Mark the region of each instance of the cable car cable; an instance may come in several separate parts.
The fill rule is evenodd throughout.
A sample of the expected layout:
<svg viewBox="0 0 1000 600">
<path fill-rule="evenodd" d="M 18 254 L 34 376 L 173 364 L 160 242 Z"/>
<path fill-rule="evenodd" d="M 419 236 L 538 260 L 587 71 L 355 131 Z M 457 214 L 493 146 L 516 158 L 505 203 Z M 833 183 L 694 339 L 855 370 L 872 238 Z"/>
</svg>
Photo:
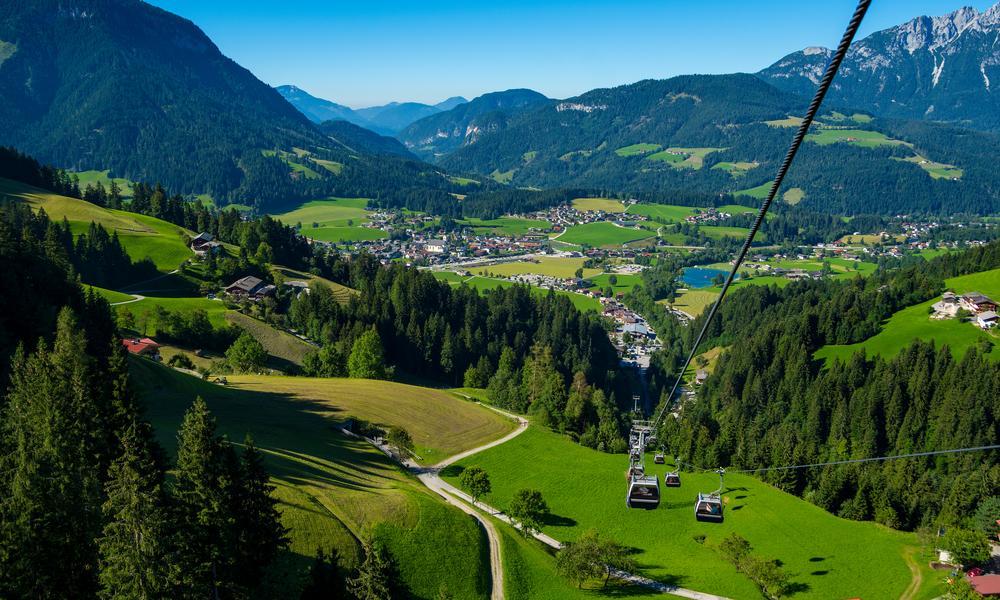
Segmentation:
<svg viewBox="0 0 1000 600">
<path fill-rule="evenodd" d="M 707 330 L 734 280 L 769 209 L 805 137 L 809 130 L 827 92 L 833 81 L 871 3 L 871 0 L 860 0 L 836 51 L 827 66 L 826 71 L 779 170 L 766 198 L 761 207 L 746 239 L 723 286 L 717 299 L 713 304 L 683 366 L 678 374 L 670 394 L 653 423 L 654 432 L 676 393 L 684 373 L 686 372 L 706 334 Z"/>
<path fill-rule="evenodd" d="M 759 468 L 754 469 L 731 470 L 727 472 L 744 473 L 755 473 L 771 471 L 794 470 L 799 469 L 838 465 L 885 461 L 891 460 L 961 453 L 981 451 L 1000 450 L 1000 444 L 981 446 L 922 452 L 897 455 L 855 459 L 850 459 L 820 463 Z"/>
</svg>

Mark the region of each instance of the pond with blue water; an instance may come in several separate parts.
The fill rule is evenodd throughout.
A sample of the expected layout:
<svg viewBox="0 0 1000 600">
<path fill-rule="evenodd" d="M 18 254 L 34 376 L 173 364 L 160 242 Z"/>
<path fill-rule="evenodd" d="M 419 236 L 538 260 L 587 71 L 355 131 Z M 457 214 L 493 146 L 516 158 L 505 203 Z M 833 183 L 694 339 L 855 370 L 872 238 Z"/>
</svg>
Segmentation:
<svg viewBox="0 0 1000 600">
<path fill-rule="evenodd" d="M 689 288 L 699 288 L 710 287 L 714 285 L 713 279 L 720 275 L 724 278 L 728 275 L 728 271 L 718 269 L 701 267 L 688 267 L 683 269 L 680 281 L 683 285 Z"/>
</svg>

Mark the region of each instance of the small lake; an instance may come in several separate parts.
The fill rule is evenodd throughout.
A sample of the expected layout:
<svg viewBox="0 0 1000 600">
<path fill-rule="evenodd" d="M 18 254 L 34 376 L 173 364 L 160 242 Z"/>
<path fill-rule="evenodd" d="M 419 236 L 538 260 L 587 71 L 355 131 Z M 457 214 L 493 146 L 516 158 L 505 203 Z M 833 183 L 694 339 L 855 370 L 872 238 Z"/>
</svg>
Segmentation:
<svg viewBox="0 0 1000 600">
<path fill-rule="evenodd" d="M 713 280 L 716 276 L 720 275 L 724 277 L 728 276 L 728 271 L 718 269 L 699 267 L 688 267 L 683 269 L 683 272 L 680 278 L 680 282 L 685 286 L 689 288 L 700 288 L 709 287 L 714 285 Z"/>
</svg>

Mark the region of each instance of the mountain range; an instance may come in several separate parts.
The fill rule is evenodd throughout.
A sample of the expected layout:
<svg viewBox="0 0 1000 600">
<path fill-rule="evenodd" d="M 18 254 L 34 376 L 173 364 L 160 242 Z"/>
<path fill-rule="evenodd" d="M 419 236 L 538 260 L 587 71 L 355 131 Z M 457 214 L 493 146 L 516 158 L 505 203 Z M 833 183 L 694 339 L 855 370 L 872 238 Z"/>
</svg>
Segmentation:
<svg viewBox="0 0 1000 600">
<path fill-rule="evenodd" d="M 853 44 L 840 69 L 837 80 L 827 96 L 827 101 L 835 104 L 862 107 L 882 116 L 934 120 L 977 129 L 1000 131 L 1000 3 L 981 13 L 969 6 L 940 17 L 921 16 L 901 25 L 877 32 Z M 829 48 L 811 47 L 784 57 L 758 74 L 762 79 L 784 90 L 808 96 L 813 92 L 832 53 Z"/>
<path fill-rule="evenodd" d="M 439 103 L 431 105 L 415 102 L 393 102 L 383 105 L 358 109 L 354 109 L 314 96 L 294 85 L 283 85 L 275 88 L 284 98 L 313 122 L 320 123 L 330 120 L 343 120 L 366 128 L 383 135 L 394 135 L 412 123 L 425 117 L 453 109 L 469 101 L 459 95 L 451 97 Z"/>
<path fill-rule="evenodd" d="M 139 0 L 11 0 L 0 4 L 0 144 L 14 146 L 44 161 L 75 170 L 111 170 L 114 175 L 138 181 L 160 182 L 173 192 L 211 195 L 218 205 L 236 201 L 261 207 L 330 194 L 379 197 L 390 203 L 393 196 L 454 201 L 447 193 L 453 186 L 437 169 L 416 161 L 400 144 L 364 130 L 336 127 L 324 132 L 247 69 L 222 55 L 214 43 L 192 22 Z"/>
<path fill-rule="evenodd" d="M 434 160 L 450 171 L 478 173 L 518 187 L 606 189 L 641 194 L 699 194 L 707 196 L 751 190 L 770 181 L 809 99 L 783 91 L 752 74 L 681 76 L 665 80 L 648 80 L 614 88 L 593 90 L 582 95 L 491 118 L 503 126 L 481 130 L 478 135 L 462 137 L 456 149 Z M 820 120 L 822 126 L 803 148 L 785 186 L 804 193 L 803 206 L 852 214 L 875 210 L 879 212 L 936 211 L 995 212 L 1000 205 L 995 190 L 1000 188 L 1000 178 L 992 164 L 1000 153 L 1000 137 L 923 121 L 878 118 L 842 107 L 837 111 L 827 108 Z M 446 113 L 413 124 L 404 133 L 450 114 Z"/>
</svg>

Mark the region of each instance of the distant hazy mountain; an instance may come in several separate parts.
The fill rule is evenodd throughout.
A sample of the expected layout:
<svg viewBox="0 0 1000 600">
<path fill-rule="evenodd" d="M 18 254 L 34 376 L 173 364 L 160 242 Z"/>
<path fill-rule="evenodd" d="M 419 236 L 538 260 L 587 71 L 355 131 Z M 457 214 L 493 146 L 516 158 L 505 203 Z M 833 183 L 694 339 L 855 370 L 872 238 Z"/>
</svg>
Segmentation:
<svg viewBox="0 0 1000 600">
<path fill-rule="evenodd" d="M 988 130 L 1000 131 L 1000 3 L 981 13 L 970 6 L 941 17 L 921 16 L 901 25 L 877 32 L 853 44 L 827 97 L 829 102 L 860 107 L 885 116 L 928 119 Z M 804 95 L 812 95 L 831 54 L 830 49 L 813 47 L 789 55 L 759 73 L 762 78 L 782 89 Z"/>
<path fill-rule="evenodd" d="M 354 112 L 374 126 L 374 127 L 393 134 L 399 131 L 415 121 L 440 112 L 435 106 L 414 102 L 393 102 L 385 105 L 358 109 Z"/>
<path fill-rule="evenodd" d="M 276 88 L 279 93 L 301 112 L 315 123 L 320 123 L 330 120 L 343 120 L 384 135 L 393 135 L 415 121 L 430 115 L 449 110 L 467 102 L 462 96 L 451 97 L 435 105 L 412 102 L 394 102 L 384 105 L 363 108 L 355 110 L 328 100 L 316 97 L 293 85 L 284 85 Z"/>
<path fill-rule="evenodd" d="M 464 121 L 453 117 L 476 107 L 478 99 L 451 111 L 429 117 L 410 126 L 399 135 L 412 150 L 455 149 L 434 159 L 451 172 L 476 173 L 521 187 L 609 189 L 639 194 L 663 192 L 709 195 L 751 189 L 771 180 L 792 136 L 790 115 L 802 115 L 809 99 L 782 91 L 751 74 L 708 76 L 682 76 L 664 80 L 649 80 L 614 88 L 593 90 L 574 98 L 544 102 L 513 114 L 497 111 Z M 828 105 L 821 120 L 837 127 L 867 129 L 892 138 L 881 147 L 866 147 L 850 142 L 868 134 L 844 133 L 839 143 L 835 129 L 827 133 L 828 144 L 806 143 L 784 185 L 804 190 L 803 207 L 847 213 L 928 211 L 993 213 L 1000 209 L 1000 175 L 993 164 L 1000 153 L 1000 136 L 924 122 L 845 117 L 853 112 L 841 107 L 842 114 L 832 115 Z M 960 177 L 931 178 L 930 161 L 956 166 L 963 171 Z"/>
<path fill-rule="evenodd" d="M 468 100 L 461 96 L 455 96 L 447 99 L 433 106 L 441 111 L 447 111 L 452 109 L 461 104 L 464 104 L 468 102 Z"/>
<path fill-rule="evenodd" d="M 427 157 L 442 155 L 474 142 L 486 132 L 496 132 L 503 128 L 510 117 L 522 112 L 551 102 L 546 96 L 529 89 L 513 89 L 483 95 L 451 109 L 414 122 L 397 135 L 408 147 L 419 155 Z"/>
<path fill-rule="evenodd" d="M 320 123 L 331 120 L 347 120 L 352 122 L 365 121 L 355 115 L 354 111 L 350 108 L 336 103 L 313 96 L 294 85 L 283 85 L 275 88 L 282 96 L 307 117 L 315 123 Z"/>
<path fill-rule="evenodd" d="M 319 128 L 323 133 L 337 141 L 345 147 L 354 151 L 368 154 L 396 156 L 417 159 L 402 143 L 395 138 L 381 135 L 363 127 L 344 120 L 331 120 L 320 124 Z"/>
</svg>

